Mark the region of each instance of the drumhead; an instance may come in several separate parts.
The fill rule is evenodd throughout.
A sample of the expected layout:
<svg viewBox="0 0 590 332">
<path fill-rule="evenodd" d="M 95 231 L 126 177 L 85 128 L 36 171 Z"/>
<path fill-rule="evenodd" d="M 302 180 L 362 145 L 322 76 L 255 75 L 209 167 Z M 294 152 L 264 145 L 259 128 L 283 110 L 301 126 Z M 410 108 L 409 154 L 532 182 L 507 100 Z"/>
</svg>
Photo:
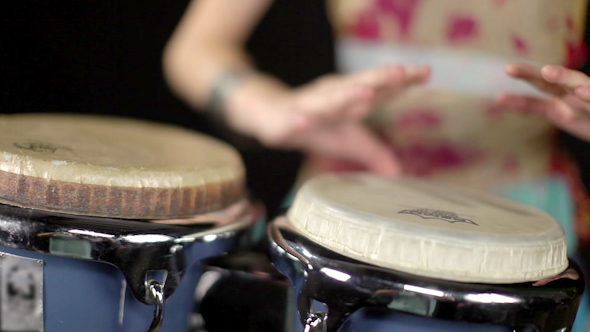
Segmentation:
<svg viewBox="0 0 590 332">
<path fill-rule="evenodd" d="M 170 218 L 188 216 L 226 207 L 244 197 L 244 184 L 245 170 L 239 154 L 227 144 L 197 133 L 177 127 L 135 120 L 100 116 L 59 114 L 0 115 L 0 202 L 25 207 L 77 214 L 123 218 Z"/>
<path fill-rule="evenodd" d="M 501 283 L 515 283 L 540 280 L 557 274 L 565 270 L 568 265 L 565 234 L 560 224 L 548 214 L 537 209 L 489 194 L 430 183 L 412 178 L 388 179 L 369 174 L 357 173 L 323 175 L 310 180 L 301 187 L 287 215 L 292 226 L 304 235 L 327 248 L 356 260 L 417 275 L 464 282 Z"/>
</svg>

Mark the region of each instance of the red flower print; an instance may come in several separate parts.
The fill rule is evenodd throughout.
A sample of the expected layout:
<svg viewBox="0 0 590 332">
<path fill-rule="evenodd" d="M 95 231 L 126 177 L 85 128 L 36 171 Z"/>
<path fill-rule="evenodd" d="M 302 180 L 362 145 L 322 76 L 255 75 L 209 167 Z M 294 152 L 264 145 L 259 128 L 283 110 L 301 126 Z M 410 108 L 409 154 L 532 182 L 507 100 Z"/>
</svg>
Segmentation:
<svg viewBox="0 0 590 332">
<path fill-rule="evenodd" d="M 503 164 L 503 170 L 506 172 L 513 173 L 517 171 L 518 169 L 518 160 L 515 156 L 511 155 L 504 157 Z"/>
<path fill-rule="evenodd" d="M 479 34 L 478 23 L 472 16 L 457 15 L 451 19 L 447 34 L 448 41 L 455 42 L 463 41 L 475 38 Z"/>
<path fill-rule="evenodd" d="M 373 11 L 368 11 L 360 13 L 360 14 L 356 23 L 353 27 L 353 34 L 358 37 L 365 39 L 378 39 L 380 36 L 380 27 L 378 21 L 378 15 Z"/>
<path fill-rule="evenodd" d="M 397 20 L 400 28 L 400 36 L 404 38 L 409 36 L 410 29 L 418 3 L 422 0 L 376 0 L 375 5 L 377 10 L 388 16 L 393 17 Z"/>
<path fill-rule="evenodd" d="M 418 176 L 427 176 L 431 174 L 436 170 L 445 169 L 471 164 L 479 160 L 483 153 L 463 146 L 460 147 L 448 142 L 442 142 L 435 146 L 429 146 L 419 143 L 406 147 L 398 149 L 397 153 L 405 171 L 410 174 Z"/>
<path fill-rule="evenodd" d="M 501 7 L 505 5 L 508 1 L 509 0 L 492 0 L 492 1 L 497 7 Z"/>
<path fill-rule="evenodd" d="M 413 109 L 401 115 L 396 121 L 395 127 L 402 129 L 407 129 L 415 127 L 439 127 L 442 121 L 439 114 L 435 110 L 431 109 Z"/>
<path fill-rule="evenodd" d="M 583 63 L 586 59 L 587 55 L 587 48 L 585 43 L 580 37 L 578 32 L 576 31 L 574 22 L 571 16 L 568 15 L 566 18 L 566 24 L 568 29 L 569 35 L 569 39 L 566 44 L 566 52 L 567 57 L 565 66 L 574 69 L 578 69 Z"/>
<path fill-rule="evenodd" d="M 566 46 L 567 52 L 566 67 L 573 69 L 578 69 L 583 63 L 586 59 L 588 54 L 587 45 L 583 42 L 576 43 L 574 42 L 567 42 Z"/>
<path fill-rule="evenodd" d="M 498 120 L 502 117 L 503 113 L 504 110 L 500 107 L 498 107 L 495 103 L 491 102 L 493 103 L 487 103 L 486 114 L 490 118 L 494 120 Z"/>
<path fill-rule="evenodd" d="M 566 18 L 566 24 L 567 28 L 570 33 L 575 31 L 574 22 L 571 16 L 567 15 Z"/>
<path fill-rule="evenodd" d="M 518 35 L 517 36 L 516 34 L 512 36 L 512 43 L 515 48 L 521 55 L 526 55 L 529 51 L 529 49 L 528 45 L 525 40 Z"/>
</svg>

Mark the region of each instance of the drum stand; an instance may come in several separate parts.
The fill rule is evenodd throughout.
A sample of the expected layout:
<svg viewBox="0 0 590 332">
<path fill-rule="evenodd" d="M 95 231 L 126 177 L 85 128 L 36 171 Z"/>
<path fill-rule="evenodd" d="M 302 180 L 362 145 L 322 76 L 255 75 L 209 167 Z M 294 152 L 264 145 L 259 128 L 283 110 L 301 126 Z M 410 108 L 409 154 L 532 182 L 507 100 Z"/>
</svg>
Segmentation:
<svg viewBox="0 0 590 332">
<path fill-rule="evenodd" d="M 516 331 L 526 331 L 531 328 L 539 332 L 565 332 L 571 330 L 584 288 L 584 283 L 580 267 L 570 262 L 571 272 L 580 276 L 575 280 L 565 278 L 553 281 L 545 286 L 535 286 L 531 283 L 509 284 L 475 284 L 447 281 L 417 276 L 378 267 L 353 260 L 333 252 L 305 238 L 286 223 L 279 219 L 267 226 L 271 244 L 271 258 L 275 267 L 291 280 L 296 296 L 299 314 L 305 332 L 336 332 L 350 315 L 362 308 L 399 311 L 426 317 L 465 322 L 498 325 L 509 327 Z M 314 312 L 313 307 L 314 299 L 328 306 L 327 312 Z"/>
</svg>

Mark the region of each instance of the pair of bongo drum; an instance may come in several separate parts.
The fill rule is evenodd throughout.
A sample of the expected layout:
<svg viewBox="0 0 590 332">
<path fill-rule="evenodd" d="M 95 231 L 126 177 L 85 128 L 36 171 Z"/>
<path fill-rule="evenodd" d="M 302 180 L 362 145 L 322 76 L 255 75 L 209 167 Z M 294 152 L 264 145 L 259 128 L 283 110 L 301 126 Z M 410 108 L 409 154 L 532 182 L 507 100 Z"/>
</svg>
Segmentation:
<svg viewBox="0 0 590 332">
<path fill-rule="evenodd" d="M 289 212 L 266 225 L 268 239 L 264 239 L 264 208 L 246 194 L 244 167 L 236 151 L 223 143 L 189 131 L 164 125 L 108 117 L 34 114 L 0 116 L 0 331 L 188 331 L 194 304 L 219 282 L 222 269 L 208 267 L 203 260 L 247 247 L 262 240 L 269 243 L 269 256 L 276 269 L 289 279 L 293 311 L 285 313 L 285 332 L 420 331 L 570 331 L 585 287 L 580 268 L 568 260 L 564 232 L 555 220 L 540 211 L 496 197 L 409 179 L 389 180 L 366 174 L 326 175 L 310 180 L 300 189 Z M 220 317 L 227 321 L 233 317 L 221 307 Z M 237 289 L 249 300 L 248 289 Z M 237 274 L 236 284 L 248 276 Z"/>
</svg>

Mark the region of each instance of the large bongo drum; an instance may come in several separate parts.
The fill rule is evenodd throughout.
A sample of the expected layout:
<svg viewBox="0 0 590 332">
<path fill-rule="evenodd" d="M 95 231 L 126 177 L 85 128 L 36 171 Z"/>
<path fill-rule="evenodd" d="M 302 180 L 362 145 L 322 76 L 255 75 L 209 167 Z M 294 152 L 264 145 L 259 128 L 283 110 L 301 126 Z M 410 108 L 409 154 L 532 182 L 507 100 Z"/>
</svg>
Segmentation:
<svg viewBox="0 0 590 332">
<path fill-rule="evenodd" d="M 245 171 L 238 153 L 226 144 L 184 129 L 140 121 L 98 116 L 28 114 L 30 115 L 0 115 L 0 331 L 186 331 L 202 259 L 219 255 L 256 240 L 264 228 L 262 207 L 247 198 L 244 179 Z"/>
<path fill-rule="evenodd" d="M 322 175 L 305 183 L 298 192 L 286 216 L 279 217 L 268 226 L 273 264 L 292 282 L 299 316 L 297 331 L 365 331 L 516 331 L 565 332 L 571 329 L 579 306 L 584 286 L 581 269 L 568 259 L 564 232 L 558 222 L 542 211 L 488 194 L 439 185 L 409 178 L 387 179 L 367 174 Z"/>
</svg>

